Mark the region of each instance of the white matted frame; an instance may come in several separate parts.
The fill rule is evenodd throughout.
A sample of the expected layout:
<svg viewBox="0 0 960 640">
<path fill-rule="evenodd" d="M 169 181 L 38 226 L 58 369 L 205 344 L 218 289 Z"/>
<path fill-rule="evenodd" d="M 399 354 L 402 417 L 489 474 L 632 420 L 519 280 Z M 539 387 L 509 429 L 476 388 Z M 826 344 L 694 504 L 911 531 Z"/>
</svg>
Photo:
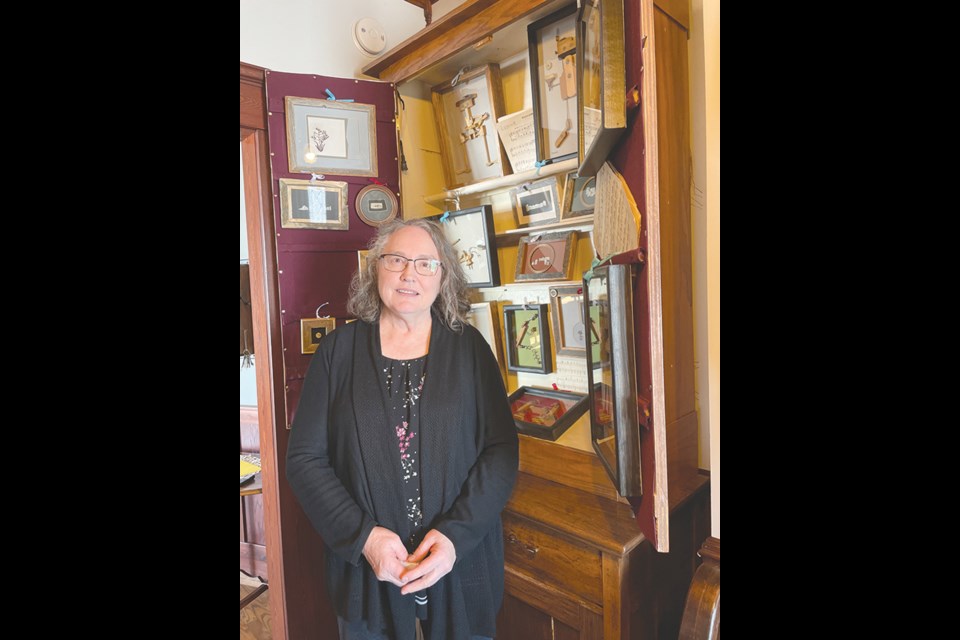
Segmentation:
<svg viewBox="0 0 960 640">
<path fill-rule="evenodd" d="M 528 26 L 528 41 L 537 155 L 537 161 L 558 161 L 578 155 L 580 137 L 578 131 L 579 114 L 576 60 L 579 56 L 576 48 L 577 14 L 576 4 L 572 4 Z"/>
<path fill-rule="evenodd" d="M 511 193 L 517 221 L 519 228 L 548 224 L 560 221 L 561 208 L 559 184 L 556 176 L 551 176 L 542 180 L 516 188 Z"/>
<path fill-rule="evenodd" d="M 281 228 L 336 230 L 349 230 L 349 219 L 347 199 L 348 186 L 347 182 L 331 181 L 318 181 L 287 179 L 279 179 L 280 199 Z"/>
<path fill-rule="evenodd" d="M 293 173 L 319 173 L 337 175 L 366 176 L 377 177 L 376 122 L 375 105 L 286 96 L 285 101 L 286 136 L 289 170 Z"/>
</svg>

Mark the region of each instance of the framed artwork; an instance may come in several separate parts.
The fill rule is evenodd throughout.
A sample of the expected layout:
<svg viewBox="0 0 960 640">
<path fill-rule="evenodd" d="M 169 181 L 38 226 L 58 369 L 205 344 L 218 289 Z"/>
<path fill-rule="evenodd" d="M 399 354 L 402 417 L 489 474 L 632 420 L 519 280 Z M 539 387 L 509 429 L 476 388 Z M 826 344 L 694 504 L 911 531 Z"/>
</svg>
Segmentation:
<svg viewBox="0 0 960 640">
<path fill-rule="evenodd" d="M 335 318 L 305 318 L 300 320 L 301 328 L 301 354 L 310 354 L 315 353 L 322 339 L 335 329 L 336 323 Z"/>
<path fill-rule="evenodd" d="M 349 230 L 349 221 L 347 198 L 348 186 L 346 182 L 332 181 L 318 181 L 287 179 L 280 178 L 279 183 L 281 228 L 290 228 L 337 230 Z"/>
<path fill-rule="evenodd" d="M 286 96 L 285 101 L 286 136 L 289 169 L 291 173 L 317 173 L 358 176 L 377 176 L 376 118 L 375 105 Z"/>
<path fill-rule="evenodd" d="M 561 220 L 569 220 L 592 214 L 594 210 L 596 197 L 596 176 L 579 177 L 573 172 L 568 177 L 565 185 Z"/>
<path fill-rule="evenodd" d="M 387 186 L 372 184 L 361 189 L 355 198 L 355 209 L 358 216 L 365 224 L 376 227 L 386 223 L 397 216 L 399 209 L 397 197 Z"/>
<path fill-rule="evenodd" d="M 577 235 L 572 231 L 532 235 L 521 237 L 519 242 L 515 278 L 516 282 L 525 281 L 570 280 Z"/>
<path fill-rule="evenodd" d="M 552 372 L 552 359 L 547 321 L 548 304 L 537 305 L 507 305 L 503 307 L 504 332 L 507 361 L 507 369 L 511 371 L 520 371 L 546 374 Z"/>
<path fill-rule="evenodd" d="M 623 0 L 585 0 L 579 20 L 580 48 L 578 52 L 578 75 L 579 97 L 578 124 L 580 133 L 578 150 L 580 163 L 578 174 L 583 177 L 595 176 L 627 126 L 625 73 Z"/>
<path fill-rule="evenodd" d="M 357 250 L 358 265 L 358 269 L 359 273 L 364 274 L 366 267 L 367 257 L 369 253 L 369 250 Z"/>
<path fill-rule="evenodd" d="M 528 41 L 537 157 L 537 161 L 557 161 L 577 156 L 578 151 L 578 121 L 577 44 L 576 40 L 577 26 L 576 5 L 572 4 L 528 26 Z"/>
<path fill-rule="evenodd" d="M 586 357 L 587 343 L 599 346 L 599 336 L 595 328 L 585 322 L 585 308 L 582 285 L 553 286 L 549 288 L 550 303 L 553 325 L 555 347 L 557 355 Z"/>
<path fill-rule="evenodd" d="M 495 302 L 472 303 L 466 319 L 468 323 L 476 328 L 489 344 L 494 355 L 500 365 L 502 375 L 504 365 L 501 330 L 497 309 Z"/>
<path fill-rule="evenodd" d="M 514 207 L 519 227 L 537 226 L 560 221 L 560 205 L 558 181 L 556 175 L 551 177 L 525 185 L 522 185 L 511 192 Z"/>
<path fill-rule="evenodd" d="M 455 81 L 448 81 L 433 87 L 431 93 L 440 141 L 442 162 L 447 188 L 453 188 L 512 173 L 501 145 L 496 122 L 504 114 L 502 86 L 499 64 L 488 64 L 459 74 Z"/>
<path fill-rule="evenodd" d="M 589 396 L 582 394 L 523 386 L 512 393 L 508 399 L 518 431 L 531 436 L 554 441 L 568 429 L 581 416 L 586 412 L 589 404 Z"/>
<path fill-rule="evenodd" d="M 440 216 L 434 216 L 430 219 L 439 221 L 446 237 L 457 252 L 459 260 L 468 281 L 468 286 L 477 288 L 496 286 L 500 284 L 499 264 L 496 251 L 492 208 L 489 204 L 476 207 L 447 212 Z"/>
<path fill-rule="evenodd" d="M 633 266 L 628 264 L 596 267 L 590 280 L 584 279 L 585 305 L 589 311 L 583 320 L 595 325 L 599 338 L 599 347 L 587 350 L 588 389 L 592 390 L 591 415 L 591 436 L 592 446 L 620 494 L 624 496 L 641 496 L 642 492 L 638 399 L 636 375 L 633 305 Z"/>
</svg>

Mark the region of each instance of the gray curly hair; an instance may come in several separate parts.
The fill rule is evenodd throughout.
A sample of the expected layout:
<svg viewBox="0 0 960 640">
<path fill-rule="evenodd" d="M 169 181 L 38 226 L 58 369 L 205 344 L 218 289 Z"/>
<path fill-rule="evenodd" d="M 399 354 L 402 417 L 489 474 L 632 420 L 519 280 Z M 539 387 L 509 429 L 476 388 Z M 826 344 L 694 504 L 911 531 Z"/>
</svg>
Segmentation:
<svg viewBox="0 0 960 640">
<path fill-rule="evenodd" d="M 378 285 L 378 263 L 387 242 L 393 233 L 404 227 L 414 227 L 422 229 L 428 233 L 437 249 L 442 266 L 439 274 L 441 281 L 439 292 L 432 306 L 434 312 L 450 330 L 461 332 L 470 306 L 466 278 L 459 261 L 458 254 L 446 238 L 439 224 L 430 220 L 422 219 L 401 220 L 395 219 L 379 228 L 369 245 L 365 267 L 354 274 L 350 284 L 350 291 L 347 307 L 348 312 L 365 322 L 372 323 L 379 319 L 382 305 Z"/>
</svg>

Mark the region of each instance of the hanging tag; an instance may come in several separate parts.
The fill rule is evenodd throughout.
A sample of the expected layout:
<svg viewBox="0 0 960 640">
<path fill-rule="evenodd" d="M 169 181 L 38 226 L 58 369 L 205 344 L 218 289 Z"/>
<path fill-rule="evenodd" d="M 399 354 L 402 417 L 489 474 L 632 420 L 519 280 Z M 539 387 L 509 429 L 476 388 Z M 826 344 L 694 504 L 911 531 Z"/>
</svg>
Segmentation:
<svg viewBox="0 0 960 640">
<path fill-rule="evenodd" d="M 536 175 L 540 177 L 541 169 L 550 161 L 546 160 L 542 160 L 534 163 L 534 165 L 536 168 Z"/>
<path fill-rule="evenodd" d="M 448 211 L 443 213 L 439 220 L 440 223 L 447 223 L 450 215 L 450 212 Z"/>
<path fill-rule="evenodd" d="M 310 182 L 314 182 L 325 179 L 325 175 L 321 174 L 311 173 L 311 175 Z"/>
</svg>

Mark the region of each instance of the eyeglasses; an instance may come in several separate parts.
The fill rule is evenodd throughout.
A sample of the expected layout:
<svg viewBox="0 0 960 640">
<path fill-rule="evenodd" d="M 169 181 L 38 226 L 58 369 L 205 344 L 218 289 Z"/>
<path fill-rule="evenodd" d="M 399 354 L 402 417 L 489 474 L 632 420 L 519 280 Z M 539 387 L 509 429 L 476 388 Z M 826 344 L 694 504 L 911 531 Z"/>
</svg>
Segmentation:
<svg viewBox="0 0 960 640">
<path fill-rule="evenodd" d="M 394 272 L 401 272 L 406 269 L 407 263 L 413 262 L 417 273 L 424 276 L 431 276 L 436 275 L 439 267 L 442 266 L 440 261 L 436 259 L 428 259 L 424 258 L 412 259 L 396 254 L 382 254 L 380 258 L 384 267 L 389 271 Z"/>
</svg>

